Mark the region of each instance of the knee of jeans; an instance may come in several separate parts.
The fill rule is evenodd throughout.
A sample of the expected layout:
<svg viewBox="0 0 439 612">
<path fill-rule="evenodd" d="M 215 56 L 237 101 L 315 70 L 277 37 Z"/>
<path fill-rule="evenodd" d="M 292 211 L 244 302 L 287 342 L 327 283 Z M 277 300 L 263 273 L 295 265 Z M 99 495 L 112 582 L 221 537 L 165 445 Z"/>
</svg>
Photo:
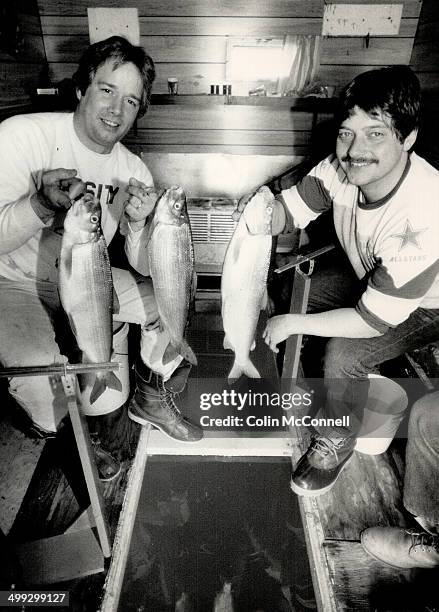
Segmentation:
<svg viewBox="0 0 439 612">
<path fill-rule="evenodd" d="M 333 338 L 327 344 L 324 359 L 324 370 L 325 378 L 354 377 L 358 377 L 367 376 L 368 372 L 366 368 L 362 364 L 359 358 L 359 352 L 357 343 L 352 343 L 351 339 L 337 338 Z"/>
<path fill-rule="evenodd" d="M 425 396 L 415 402 L 411 410 L 409 420 L 409 429 L 408 434 L 410 438 L 421 436 L 423 437 L 431 431 L 432 417 L 438 409 L 439 401 L 439 391 Z"/>
</svg>

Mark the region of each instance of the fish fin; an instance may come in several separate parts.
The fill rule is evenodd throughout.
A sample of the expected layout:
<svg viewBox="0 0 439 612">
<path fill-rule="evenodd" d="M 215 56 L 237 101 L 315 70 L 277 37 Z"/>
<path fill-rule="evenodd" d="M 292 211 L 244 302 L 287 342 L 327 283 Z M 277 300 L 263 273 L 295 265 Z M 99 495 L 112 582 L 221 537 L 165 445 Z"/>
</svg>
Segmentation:
<svg viewBox="0 0 439 612">
<path fill-rule="evenodd" d="M 234 350 L 233 349 L 233 347 L 228 338 L 226 334 L 224 337 L 223 344 L 224 349 Z"/>
<path fill-rule="evenodd" d="M 121 392 L 122 390 L 122 385 L 120 381 L 116 375 L 112 371 L 108 371 L 103 377 L 96 376 L 95 382 L 92 390 L 90 394 L 90 404 L 92 404 L 103 394 L 107 387 L 115 390 Z"/>
<path fill-rule="evenodd" d="M 236 363 L 236 361 L 235 361 L 228 375 L 228 382 L 229 384 L 233 384 L 234 382 L 240 378 L 243 373 L 243 370 L 241 366 Z"/>
<path fill-rule="evenodd" d="M 243 231 L 239 223 L 233 236 L 233 240 L 228 244 L 232 246 L 233 250 L 230 251 L 231 261 L 236 265 L 238 261 L 244 239 Z M 245 229 L 247 227 L 245 221 L 244 222 Z M 245 235 L 249 231 L 245 230 Z"/>
<path fill-rule="evenodd" d="M 90 404 L 93 404 L 104 392 L 106 388 L 106 383 L 104 378 L 99 378 L 101 377 L 96 376 L 94 385 L 90 394 Z"/>
<path fill-rule="evenodd" d="M 121 392 L 122 390 L 122 384 L 121 382 L 114 372 L 110 371 L 106 373 L 105 382 L 107 387 L 115 390 Z"/>
<path fill-rule="evenodd" d="M 233 384 L 233 382 L 240 378 L 241 375 L 245 375 L 249 378 L 261 378 L 260 374 L 250 359 L 246 363 L 242 364 L 238 364 L 235 359 L 235 361 L 230 372 L 229 371 L 228 380 L 229 384 Z"/>
<path fill-rule="evenodd" d="M 167 346 L 163 355 L 162 360 L 163 365 L 166 365 L 177 357 L 179 353 L 176 347 L 170 342 L 169 342 Z"/>
<path fill-rule="evenodd" d="M 120 303 L 116 292 L 113 286 L 113 309 L 112 307 L 113 314 L 118 314 L 120 311 Z"/>
<path fill-rule="evenodd" d="M 193 351 L 186 341 L 184 340 L 183 340 L 179 348 L 179 352 L 184 358 L 187 361 L 193 365 L 197 365 L 198 363 L 197 358 Z"/>
<path fill-rule="evenodd" d="M 255 349 L 256 345 L 256 341 L 254 339 L 251 345 L 250 350 L 251 351 L 253 351 Z"/>
<path fill-rule="evenodd" d="M 147 235 L 145 239 L 145 244 L 147 244 L 148 245 L 151 238 L 154 230 L 157 224 L 157 223 L 154 222 L 154 216 L 152 220 L 152 221 L 147 228 Z"/>
<path fill-rule="evenodd" d="M 193 351 L 186 341 L 183 339 L 179 345 L 174 346 L 170 341 L 163 355 L 162 361 L 165 366 L 179 355 L 192 364 L 197 366 L 197 359 Z"/>
</svg>

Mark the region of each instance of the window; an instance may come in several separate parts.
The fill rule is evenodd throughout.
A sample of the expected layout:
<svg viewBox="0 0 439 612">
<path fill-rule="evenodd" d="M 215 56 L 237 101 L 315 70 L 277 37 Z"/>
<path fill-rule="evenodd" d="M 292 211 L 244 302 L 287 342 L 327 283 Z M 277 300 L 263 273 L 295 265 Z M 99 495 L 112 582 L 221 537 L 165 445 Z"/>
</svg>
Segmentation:
<svg viewBox="0 0 439 612">
<path fill-rule="evenodd" d="M 228 46 L 226 70 L 226 80 L 232 82 L 234 93 L 238 95 L 248 95 L 249 90 L 264 86 L 268 93 L 273 93 L 277 88 L 278 72 L 282 59 L 284 43 L 284 38 L 231 38 L 228 42 Z"/>
<path fill-rule="evenodd" d="M 233 93 L 237 95 L 248 95 L 250 91 L 257 88 L 269 95 L 284 95 L 293 93 L 297 95 L 314 77 L 319 58 L 319 37 L 311 36 L 289 36 L 270 38 L 254 38 L 250 37 L 240 38 L 231 37 L 228 41 L 226 71 L 226 79 L 232 83 Z"/>
</svg>

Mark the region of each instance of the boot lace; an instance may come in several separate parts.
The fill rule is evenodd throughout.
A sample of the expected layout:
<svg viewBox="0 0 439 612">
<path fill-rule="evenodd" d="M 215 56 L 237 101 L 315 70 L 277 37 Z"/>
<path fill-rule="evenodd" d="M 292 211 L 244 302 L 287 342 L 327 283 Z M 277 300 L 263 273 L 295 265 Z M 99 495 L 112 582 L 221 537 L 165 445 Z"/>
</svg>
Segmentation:
<svg viewBox="0 0 439 612">
<path fill-rule="evenodd" d="M 409 549 L 415 551 L 415 547 L 419 547 L 422 552 L 431 552 L 433 551 L 439 553 L 439 537 L 424 531 L 419 531 L 416 529 L 409 529 L 405 531 L 411 536 L 412 543 Z"/>
<path fill-rule="evenodd" d="M 177 406 L 174 398 L 179 394 L 174 392 L 167 390 L 163 383 L 162 383 L 159 390 L 160 396 L 160 400 L 165 403 L 174 416 L 178 421 L 182 421 L 183 418 L 180 411 Z"/>
<path fill-rule="evenodd" d="M 337 451 L 341 449 L 344 445 L 347 439 L 348 438 L 342 438 L 336 442 L 327 438 L 319 436 L 313 438 L 310 450 L 318 454 L 323 458 L 328 456 L 332 454 L 338 461 L 338 456 Z"/>
</svg>

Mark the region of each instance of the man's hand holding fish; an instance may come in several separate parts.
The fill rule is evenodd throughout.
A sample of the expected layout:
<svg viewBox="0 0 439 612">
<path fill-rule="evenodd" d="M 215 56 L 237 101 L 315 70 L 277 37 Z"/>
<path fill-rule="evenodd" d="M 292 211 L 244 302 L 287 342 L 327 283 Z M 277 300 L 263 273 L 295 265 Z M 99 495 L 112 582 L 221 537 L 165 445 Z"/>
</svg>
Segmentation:
<svg viewBox="0 0 439 612">
<path fill-rule="evenodd" d="M 128 198 L 125 203 L 125 213 L 131 226 L 131 230 L 138 231 L 144 227 L 146 220 L 153 210 L 158 199 L 158 195 L 154 187 L 149 187 L 142 182 L 132 177 L 130 177 L 126 190 L 128 194 Z"/>
<path fill-rule="evenodd" d="M 265 186 L 258 191 L 242 196 L 239 202 L 236 211 L 232 214 L 233 219 L 237 221 L 243 213 L 248 230 L 252 234 L 261 234 L 265 233 L 265 211 L 264 200 L 271 191 Z M 274 236 L 279 234 L 284 230 L 286 218 L 283 204 L 277 199 L 273 198 L 272 207 L 272 225 L 271 234 Z M 252 202 L 251 206 L 247 208 L 247 203 Z M 260 199 L 262 205 L 257 205 Z"/>
<path fill-rule="evenodd" d="M 57 211 L 69 209 L 72 203 L 71 192 L 78 184 L 84 185 L 76 176 L 77 170 L 73 169 L 58 168 L 50 171 L 43 172 L 41 179 L 41 187 L 30 198 L 32 208 L 39 218 L 46 223 L 55 215 Z"/>
</svg>

